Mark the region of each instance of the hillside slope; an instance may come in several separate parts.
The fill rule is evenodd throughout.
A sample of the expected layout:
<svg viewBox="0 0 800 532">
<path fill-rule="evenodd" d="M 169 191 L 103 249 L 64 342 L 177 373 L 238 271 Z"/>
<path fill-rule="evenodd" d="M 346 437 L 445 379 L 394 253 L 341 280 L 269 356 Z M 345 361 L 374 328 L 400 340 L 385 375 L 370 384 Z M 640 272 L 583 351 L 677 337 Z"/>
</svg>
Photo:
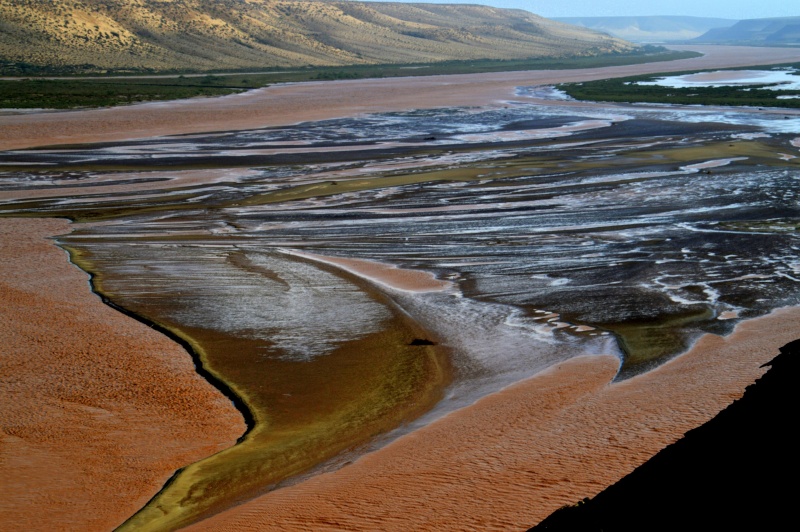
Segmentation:
<svg viewBox="0 0 800 532">
<path fill-rule="evenodd" d="M 728 28 L 722 28 L 712 29 L 695 39 L 694 42 L 722 44 L 749 44 L 772 45 L 800 45 L 800 16 L 795 17 L 786 17 L 742 20 Z"/>
<path fill-rule="evenodd" d="M 523 10 L 501 9 L 477 5 L 384 3 L 316 0 L 42 0 L 19 0 L 0 3 L 0 66 L 18 63 L 84 70 L 212 70 L 325 65 L 425 62 L 487 58 L 494 59 L 588 55 L 629 51 L 634 47 L 631 43 L 593 31 L 545 19 Z"/>
</svg>

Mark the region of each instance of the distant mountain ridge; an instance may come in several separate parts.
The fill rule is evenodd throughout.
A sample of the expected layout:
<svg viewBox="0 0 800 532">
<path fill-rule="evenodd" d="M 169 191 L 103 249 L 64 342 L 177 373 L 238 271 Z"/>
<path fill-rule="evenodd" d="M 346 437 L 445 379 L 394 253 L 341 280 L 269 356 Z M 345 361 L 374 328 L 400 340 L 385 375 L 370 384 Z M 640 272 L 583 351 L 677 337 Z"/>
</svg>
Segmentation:
<svg viewBox="0 0 800 532">
<path fill-rule="evenodd" d="M 16 62 L 44 66 L 84 65 L 88 69 L 210 70 L 325 65 L 427 62 L 451 60 L 584 56 L 630 51 L 636 46 L 616 37 L 546 19 L 523 10 L 503 9 L 477 5 L 334 1 L 330 0 L 22 0 L 0 3 L 0 66 Z"/>
<path fill-rule="evenodd" d="M 603 32 L 634 42 L 656 42 L 683 41 L 695 38 L 714 28 L 730 27 L 738 21 L 734 19 L 681 16 L 613 16 L 611 17 L 570 17 L 554 18 L 554 20 L 581 26 Z"/>
<path fill-rule="evenodd" d="M 727 28 L 720 28 L 712 29 L 693 40 L 696 42 L 722 44 L 752 44 L 775 45 L 800 45 L 800 16 L 794 17 L 784 17 L 742 20 Z"/>
</svg>

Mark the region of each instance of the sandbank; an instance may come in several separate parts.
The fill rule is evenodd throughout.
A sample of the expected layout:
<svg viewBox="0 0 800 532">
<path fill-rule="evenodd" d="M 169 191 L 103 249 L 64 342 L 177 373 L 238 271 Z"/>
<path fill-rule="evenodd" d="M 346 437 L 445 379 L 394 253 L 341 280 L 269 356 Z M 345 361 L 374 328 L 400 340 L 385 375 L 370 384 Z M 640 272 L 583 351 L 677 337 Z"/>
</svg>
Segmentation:
<svg viewBox="0 0 800 532">
<path fill-rule="evenodd" d="M 800 60 L 800 49 L 704 45 L 700 46 L 670 46 L 675 49 L 695 50 L 704 53 L 702 57 L 673 61 L 615 67 L 561 70 L 550 70 L 314 82 L 281 84 L 225 97 L 147 103 L 103 109 L 32 113 L 0 113 L 0 150 L 20 149 L 34 146 L 112 141 L 165 135 L 220 131 L 287 125 L 305 121 L 351 116 L 362 113 L 456 106 L 502 105 L 506 100 L 513 99 L 515 87 L 541 85 L 652 73 L 783 63 Z"/>
<path fill-rule="evenodd" d="M 350 273 L 391 289 L 412 292 L 434 292 L 443 291 L 454 288 L 453 282 L 437 279 L 432 273 L 424 271 L 399 268 L 393 265 L 375 261 L 329 256 L 294 250 L 284 250 L 289 254 L 336 266 Z"/>
<path fill-rule="evenodd" d="M 192 531 L 291 530 L 526 530 L 560 507 L 595 495 L 692 429 L 706 422 L 743 394 L 744 389 L 767 371 L 761 366 L 776 356 L 780 347 L 799 336 L 800 308 L 784 308 L 760 318 L 741 322 L 729 336 L 704 335 L 688 352 L 662 365 L 659 369 L 619 383 L 612 383 L 619 362 L 613 356 L 580 356 L 438 420 L 341 469 L 271 493 L 187 528 Z"/>
<path fill-rule="evenodd" d="M 86 274 L 68 262 L 68 256 L 48 238 L 71 231 L 67 220 L 1 218 L 0 223 L 0 334 L 4 338 L 3 363 L 0 372 L 0 428 L 0 530 L 104 532 L 115 528 L 147 502 L 179 468 L 233 445 L 245 429 L 243 418 L 228 399 L 197 374 L 189 354 L 177 344 L 151 328 L 110 308 L 91 292 Z"/>
</svg>

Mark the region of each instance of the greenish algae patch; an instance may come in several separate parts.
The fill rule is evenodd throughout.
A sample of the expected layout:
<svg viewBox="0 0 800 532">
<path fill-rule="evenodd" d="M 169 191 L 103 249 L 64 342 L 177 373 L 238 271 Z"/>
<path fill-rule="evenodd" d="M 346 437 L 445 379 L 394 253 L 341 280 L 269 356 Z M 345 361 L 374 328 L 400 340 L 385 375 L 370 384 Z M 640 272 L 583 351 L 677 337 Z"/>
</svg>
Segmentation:
<svg viewBox="0 0 800 532">
<path fill-rule="evenodd" d="M 660 150 L 642 152 L 646 156 L 660 156 L 677 163 L 700 163 L 707 160 L 746 157 L 751 160 L 738 161 L 738 163 L 751 164 L 762 161 L 772 166 L 797 167 L 800 161 L 796 159 L 786 160 L 781 158 L 774 145 L 754 140 L 738 140 L 731 142 L 716 142 L 696 146 L 668 148 Z"/>
<path fill-rule="evenodd" d="M 704 304 L 673 314 L 664 313 L 653 319 L 646 319 L 632 320 L 620 323 L 603 324 L 599 327 L 612 332 L 616 337 L 625 355 L 621 369 L 621 373 L 640 373 L 641 368 L 655 363 L 659 363 L 689 348 L 691 340 L 686 333 L 686 327 L 692 324 L 710 320 L 714 317 L 713 310 Z"/>
<path fill-rule="evenodd" d="M 398 175 L 383 175 L 366 178 L 352 178 L 335 181 L 326 181 L 300 185 L 266 193 L 254 195 L 236 202 L 236 206 L 249 206 L 312 198 L 332 195 L 391 187 L 442 181 L 469 181 L 481 178 L 481 174 L 486 172 L 486 168 L 466 167 L 460 167 L 431 171 Z"/>
<path fill-rule="evenodd" d="M 118 530 L 155 531 L 176 530 L 272 488 L 291 477 L 305 472 L 345 451 L 356 450 L 376 437 L 418 417 L 440 400 L 443 388 L 450 382 L 451 373 L 446 350 L 438 345 L 411 345 L 415 338 L 429 338 L 428 334 L 382 294 L 370 290 L 370 295 L 390 308 L 392 316 L 378 332 L 342 344 L 331 353 L 306 361 L 264 356 L 264 341 L 228 336 L 219 331 L 188 327 L 171 321 L 168 312 L 158 316 L 151 304 L 145 309 L 117 294 L 104 294 L 121 307 L 168 330 L 188 343 L 204 368 L 225 383 L 246 405 L 252 415 L 253 427 L 237 445 L 184 468 L 141 510 L 120 526 Z M 73 262 L 93 274 L 95 288 L 103 294 L 103 284 L 113 273 L 97 265 L 89 252 L 72 248 Z M 371 290 L 363 281 L 350 279 L 364 289 Z"/>
<path fill-rule="evenodd" d="M 765 220 L 749 221 L 745 220 L 743 221 L 729 221 L 718 224 L 718 228 L 722 230 L 741 232 L 764 233 L 787 233 L 800 232 L 800 221 L 794 220 Z"/>
<path fill-rule="evenodd" d="M 390 329 L 345 346 L 313 363 L 266 362 L 259 368 L 243 367 L 230 379 L 246 389 L 255 384 L 244 373 L 264 380 L 254 395 L 251 406 L 256 414 L 256 425 L 243 441 L 231 448 L 183 469 L 166 488 L 118 530 L 175 530 L 263 492 L 290 477 L 302 473 L 344 451 L 352 449 L 422 413 L 438 400 L 446 372 L 433 346 L 408 346 L 408 335 L 402 331 Z"/>
</svg>

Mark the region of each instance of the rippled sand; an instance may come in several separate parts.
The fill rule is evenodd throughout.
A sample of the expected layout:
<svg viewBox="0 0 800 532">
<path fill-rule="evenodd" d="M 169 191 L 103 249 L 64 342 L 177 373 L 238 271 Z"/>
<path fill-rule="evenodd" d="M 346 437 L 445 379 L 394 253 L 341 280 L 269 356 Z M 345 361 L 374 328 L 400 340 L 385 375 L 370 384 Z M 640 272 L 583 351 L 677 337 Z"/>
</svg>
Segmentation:
<svg viewBox="0 0 800 532">
<path fill-rule="evenodd" d="M 66 220 L 0 219 L 0 335 L 4 340 L 0 381 L 2 437 L 0 451 L 0 530 L 80 531 L 112 530 L 145 504 L 179 468 L 232 445 L 245 429 L 241 415 L 226 398 L 196 373 L 189 354 L 165 336 L 103 304 L 89 289 L 87 275 L 70 264 L 66 253 L 56 247 L 48 238 L 71 231 Z"/>
<path fill-rule="evenodd" d="M 782 345 L 797 338 L 800 321 L 800 308 L 789 308 L 740 324 L 734 333 L 725 338 L 707 334 L 686 354 L 649 373 L 615 384 L 610 383 L 618 366 L 615 356 L 579 357 L 563 363 L 531 379 L 508 388 L 402 438 L 344 468 L 271 493 L 186 529 L 196 531 L 295 530 L 523 530 L 536 524 L 559 507 L 599 493 L 691 429 L 702 424 L 743 394 L 744 388 L 765 373 L 761 365 L 775 357 Z"/>
</svg>

